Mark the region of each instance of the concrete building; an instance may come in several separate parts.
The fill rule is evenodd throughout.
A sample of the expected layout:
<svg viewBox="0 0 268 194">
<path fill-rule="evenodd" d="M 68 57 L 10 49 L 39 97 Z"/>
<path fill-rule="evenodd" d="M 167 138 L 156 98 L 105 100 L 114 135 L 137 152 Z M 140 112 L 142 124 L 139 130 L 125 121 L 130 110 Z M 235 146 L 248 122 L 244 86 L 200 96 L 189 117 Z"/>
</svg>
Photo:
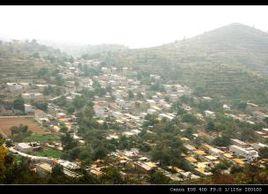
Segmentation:
<svg viewBox="0 0 268 194">
<path fill-rule="evenodd" d="M 26 114 L 30 113 L 34 113 L 34 109 L 32 105 L 28 104 L 24 104 L 25 110 L 25 112 Z"/>
<path fill-rule="evenodd" d="M 151 106 L 155 106 L 156 104 L 155 100 L 151 99 L 147 99 L 146 102 Z"/>
<path fill-rule="evenodd" d="M 238 139 L 231 139 L 231 143 L 238 146 L 243 147 L 247 147 L 248 145 L 248 144 Z"/>
<path fill-rule="evenodd" d="M 253 149 L 240 147 L 236 145 L 231 145 L 229 148 L 231 152 L 233 152 L 235 155 L 244 157 L 246 160 L 250 162 L 257 158 L 258 158 L 258 153 L 257 151 Z"/>
<path fill-rule="evenodd" d="M 229 106 L 225 104 L 223 104 L 223 109 L 226 110 L 231 110 L 230 106 Z"/>
<path fill-rule="evenodd" d="M 22 152 L 27 153 L 31 152 L 33 150 L 32 146 L 31 146 L 27 143 L 18 143 L 16 147 L 16 149 Z"/>
<path fill-rule="evenodd" d="M 252 144 L 252 147 L 258 151 L 259 149 L 263 148 L 267 148 L 268 146 L 266 144 L 260 143 L 256 143 Z"/>
<path fill-rule="evenodd" d="M 139 161 L 134 163 L 137 169 L 139 169 L 146 172 L 149 172 L 156 168 L 157 166 L 155 163 L 151 162 L 141 162 Z"/>
<path fill-rule="evenodd" d="M 216 116 L 214 112 L 212 111 L 207 110 L 205 111 L 204 112 L 205 116 L 211 118 L 215 118 Z"/>
<path fill-rule="evenodd" d="M 157 112 L 157 110 L 153 109 L 147 109 L 147 113 L 153 115 L 151 114 L 156 114 Z"/>
<path fill-rule="evenodd" d="M 95 114 L 97 117 L 105 117 L 107 112 L 106 108 L 102 106 L 96 105 L 93 106 Z"/>
<path fill-rule="evenodd" d="M 16 145 L 16 149 L 19 151 L 26 153 L 28 153 L 32 151 L 35 151 L 41 149 L 41 147 L 39 143 L 35 142 L 31 142 L 29 143 L 19 143 Z"/>
<path fill-rule="evenodd" d="M 213 147 L 207 144 L 204 144 L 203 146 L 206 151 L 210 154 L 214 156 L 223 157 L 224 152 L 221 150 Z"/>
<path fill-rule="evenodd" d="M 66 117 L 66 114 L 61 112 L 59 113 L 56 114 L 56 115 L 58 119 L 61 119 Z"/>
<path fill-rule="evenodd" d="M 162 113 L 158 115 L 160 116 L 159 117 L 160 119 L 165 118 L 169 120 L 172 120 L 174 117 L 170 115 Z"/>
<path fill-rule="evenodd" d="M 29 100 L 42 100 L 43 98 L 43 94 L 41 93 L 23 93 L 22 96 L 24 99 Z"/>
<path fill-rule="evenodd" d="M 21 93 L 23 89 L 23 86 L 19 84 L 15 83 L 7 83 L 7 87 L 9 91 L 13 93 L 13 92 L 16 93 L 14 92 L 18 93 Z"/>
<path fill-rule="evenodd" d="M 47 176 L 47 175 L 52 173 L 52 166 L 50 164 L 46 163 L 39 163 L 37 164 L 36 165 L 36 173 L 39 175 L 44 177 Z"/>
</svg>

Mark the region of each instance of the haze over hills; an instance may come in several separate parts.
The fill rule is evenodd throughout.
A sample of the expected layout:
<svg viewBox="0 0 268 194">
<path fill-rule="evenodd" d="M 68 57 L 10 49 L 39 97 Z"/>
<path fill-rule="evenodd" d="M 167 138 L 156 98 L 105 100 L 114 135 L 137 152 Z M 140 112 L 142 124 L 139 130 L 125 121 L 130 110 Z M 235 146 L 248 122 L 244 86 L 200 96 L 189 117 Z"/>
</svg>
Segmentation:
<svg viewBox="0 0 268 194">
<path fill-rule="evenodd" d="M 68 43 L 20 40 L 0 41 L 0 153 L 3 157 L 0 161 L 0 183 L 61 184 L 179 184 L 183 183 L 206 184 L 216 183 L 221 184 L 266 184 L 268 179 L 268 108 L 267 33 L 241 24 L 231 24 L 195 37 L 150 48 L 131 49 L 125 46 L 113 44 L 91 45 L 83 45 Z"/>
<path fill-rule="evenodd" d="M 66 42 L 58 42 L 52 41 L 38 40 L 40 43 L 54 48 L 59 49 L 64 52 L 75 57 L 78 57 L 84 54 L 89 54 L 91 55 L 104 52 L 112 51 L 116 51 L 128 49 L 126 46 L 118 44 L 102 44 L 96 45 L 76 43 Z"/>
<path fill-rule="evenodd" d="M 192 38 L 180 41 L 177 41 L 174 43 L 167 44 L 157 47 L 145 49 L 136 49 L 133 53 L 141 51 L 142 52 L 159 52 L 164 53 L 163 57 L 167 56 L 171 57 L 170 60 L 178 60 L 175 62 L 180 62 L 182 63 L 186 61 L 202 63 L 205 61 L 209 62 L 212 61 L 216 63 L 220 62 L 223 63 L 238 63 L 250 67 L 254 70 L 258 70 L 263 73 L 267 73 L 268 67 L 267 63 L 268 61 L 268 33 L 266 33 L 251 27 L 245 25 L 234 23 L 200 35 Z"/>
<path fill-rule="evenodd" d="M 241 24 L 234 23 L 217 29 L 209 32 L 206 32 L 198 36 L 184 40 L 178 41 L 160 46 L 151 48 L 141 49 L 133 49 L 127 52 L 135 55 L 136 52 L 137 56 L 139 52 L 164 52 L 165 56 L 175 55 L 175 56 L 179 62 L 187 61 L 188 59 L 192 61 L 190 62 L 198 61 L 202 63 L 199 59 L 206 61 L 210 61 L 219 62 L 224 61 L 225 63 L 228 59 L 228 62 L 240 63 L 249 67 L 255 68 L 255 70 L 263 71 L 263 73 L 267 73 L 267 67 L 268 41 L 268 33 L 264 32 L 248 26 Z"/>
<path fill-rule="evenodd" d="M 268 62 L 268 34 L 249 26 L 235 23 L 217 29 L 192 38 L 152 48 L 123 50 L 118 52 L 108 53 L 100 53 L 91 57 L 104 60 L 109 64 L 119 65 L 123 66 L 127 65 L 148 71 L 149 70 L 158 73 L 167 78 L 179 80 L 199 90 L 203 94 L 212 95 L 221 97 L 229 97 L 233 99 L 247 99 L 251 96 L 250 100 L 256 100 L 260 102 L 268 96 L 267 92 L 268 88 L 267 84 Z M 250 95 L 254 92 L 254 96 Z"/>
<path fill-rule="evenodd" d="M 267 103 L 268 89 L 268 80 L 267 76 L 268 70 L 268 34 L 252 27 L 241 24 L 234 23 L 202 34 L 195 37 L 151 48 L 131 49 L 121 45 L 111 45 L 107 44 L 99 45 L 86 45 L 60 44 L 51 42 L 49 43 L 42 42 L 50 46 L 41 45 L 37 43 L 31 43 L 19 44 L 14 42 L 8 46 L 8 44 L 2 44 L 3 51 L 7 51 L 11 49 L 13 52 L 5 52 L 6 56 L 13 53 L 13 60 L 20 55 L 31 57 L 34 55 L 54 55 L 63 58 L 68 56 L 49 46 L 60 48 L 69 54 L 87 59 L 97 59 L 105 62 L 109 65 L 124 66 L 130 66 L 146 72 L 157 73 L 168 79 L 177 80 L 192 87 L 201 95 L 210 95 L 225 99 L 227 97 L 232 100 L 237 99 L 256 101 L 258 103 Z M 5 69 L 5 63 L 0 65 Z M 32 63 L 27 63 L 27 67 Z M 25 71 L 30 68 L 24 68 Z"/>
</svg>

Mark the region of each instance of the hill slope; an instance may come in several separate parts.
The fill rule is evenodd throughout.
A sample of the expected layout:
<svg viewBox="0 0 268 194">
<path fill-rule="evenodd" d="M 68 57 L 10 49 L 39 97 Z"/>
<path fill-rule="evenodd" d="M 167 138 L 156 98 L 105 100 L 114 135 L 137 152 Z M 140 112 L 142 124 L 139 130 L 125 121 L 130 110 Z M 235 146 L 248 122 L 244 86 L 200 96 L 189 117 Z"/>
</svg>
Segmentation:
<svg viewBox="0 0 268 194">
<path fill-rule="evenodd" d="M 115 52 L 99 54 L 97 57 L 104 60 L 107 64 L 115 64 L 121 66 L 129 65 L 142 70 L 158 73 L 169 79 L 175 79 L 191 86 L 201 95 L 209 95 L 222 98 L 227 98 L 233 100 L 237 99 L 253 101 L 257 103 L 264 104 L 268 104 L 268 76 L 268 34 L 254 28 L 240 24 L 231 24 L 186 40 L 179 41 L 157 47 L 142 49 L 132 49 Z"/>
<path fill-rule="evenodd" d="M 184 51 L 185 54 L 188 54 L 203 57 L 207 60 L 209 59 L 216 62 L 240 63 L 248 67 L 253 70 L 259 71 L 261 73 L 268 73 L 268 33 L 266 33 L 251 27 L 239 24 L 231 24 L 203 34 L 188 40 L 174 45 L 177 46 L 177 51 Z"/>
<path fill-rule="evenodd" d="M 36 76 L 36 72 L 40 69 L 44 67 L 49 68 L 55 68 L 56 65 L 62 63 L 65 59 L 68 56 L 58 50 L 39 44 L 35 41 L 14 41 L 8 42 L 0 41 L 0 71 L 1 73 L 0 78 L 1 82 L 6 81 L 14 81 L 14 79 L 32 79 Z"/>
</svg>

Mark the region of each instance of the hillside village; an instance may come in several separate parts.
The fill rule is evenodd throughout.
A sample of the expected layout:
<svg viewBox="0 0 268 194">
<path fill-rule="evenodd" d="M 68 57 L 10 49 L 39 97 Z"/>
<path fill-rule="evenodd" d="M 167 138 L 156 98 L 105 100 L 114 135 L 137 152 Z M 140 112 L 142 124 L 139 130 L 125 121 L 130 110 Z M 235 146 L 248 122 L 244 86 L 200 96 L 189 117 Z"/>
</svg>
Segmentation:
<svg viewBox="0 0 268 194">
<path fill-rule="evenodd" d="M 30 133 L 21 134 L 13 128 L 10 134 L 0 130 L 6 141 L 5 145 L 12 154 L 30 159 L 31 163 L 29 167 L 32 171 L 43 177 L 52 173 L 54 167 L 58 165 L 62 166 L 64 175 L 74 178 L 82 177 L 81 168 L 93 176 L 100 177 L 105 175 L 107 167 L 115 167 L 124 179 L 133 180 L 139 183 L 150 183 L 150 177 L 152 173 L 159 172 L 169 180 L 179 184 L 189 180 L 196 180 L 213 175 L 218 170 L 225 174 L 231 174 L 231 169 L 235 167 L 243 168 L 250 163 L 264 169 L 267 167 L 268 110 L 252 102 L 241 102 L 237 106 L 229 101 L 221 101 L 213 97 L 205 96 L 198 96 L 190 87 L 174 81 L 167 80 L 156 74 L 145 74 L 137 69 L 128 67 L 110 66 L 99 60 L 89 60 L 81 58 L 76 58 L 72 61 L 66 61 L 62 64 L 57 66 L 57 71 L 51 76 L 46 69 L 40 69 L 40 75 L 37 79 L 26 81 L 17 79 L 9 82 L 1 83 L 0 124 L 5 118 L 23 117 L 29 119 L 42 129 L 43 133 L 34 130 Z M 105 148 L 96 146 L 98 151 L 94 151 L 94 158 L 88 162 L 86 156 L 76 155 L 74 149 L 80 149 L 79 153 L 84 153 L 95 139 L 99 137 Z M 233 124 L 234 129 L 226 129 L 219 124 L 221 122 L 228 122 Z M 233 134 L 226 137 L 225 131 L 231 130 Z M 16 102 L 23 102 L 23 106 L 15 106 Z M 169 153 L 173 156 L 165 156 L 161 153 Z M 168 138 L 169 142 L 162 141 L 164 137 Z M 162 157 L 167 157 L 166 163 Z M 28 126 L 28 131 L 33 130 Z"/>
</svg>

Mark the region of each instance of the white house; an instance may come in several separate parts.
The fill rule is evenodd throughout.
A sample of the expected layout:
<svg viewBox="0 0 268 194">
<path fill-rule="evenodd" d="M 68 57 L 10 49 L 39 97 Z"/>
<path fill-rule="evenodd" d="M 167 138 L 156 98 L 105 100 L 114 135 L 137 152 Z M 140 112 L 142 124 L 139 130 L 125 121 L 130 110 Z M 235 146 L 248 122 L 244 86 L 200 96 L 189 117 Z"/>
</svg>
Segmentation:
<svg viewBox="0 0 268 194">
<path fill-rule="evenodd" d="M 56 116 L 58 117 L 56 118 L 65 118 L 66 114 L 61 112 L 59 114 L 58 112 Z"/>
<path fill-rule="evenodd" d="M 162 119 L 163 118 L 167 118 L 168 120 L 172 120 L 174 117 L 170 115 L 162 113 L 160 115 L 159 113 L 159 118 Z"/>
<path fill-rule="evenodd" d="M 17 92 L 22 92 L 23 86 L 19 85 L 21 84 L 13 83 L 7 83 L 7 88 L 8 88 L 10 92 L 14 92 L 19 93 Z"/>
<path fill-rule="evenodd" d="M 231 152 L 233 152 L 235 155 L 245 157 L 247 161 L 251 162 L 252 161 L 258 157 L 258 152 L 256 150 L 252 149 L 243 148 L 236 145 L 231 145 L 229 148 Z"/>
<path fill-rule="evenodd" d="M 215 118 L 216 116 L 214 112 L 213 111 L 205 110 L 204 112 L 206 117 Z"/>
<path fill-rule="evenodd" d="M 105 113 L 106 113 L 105 107 L 97 105 L 95 105 L 93 106 L 95 114 L 97 117 L 105 117 Z"/>
<path fill-rule="evenodd" d="M 25 113 L 28 114 L 29 113 L 33 113 L 34 111 L 33 106 L 28 104 L 24 104 L 25 109 Z"/>
<path fill-rule="evenodd" d="M 248 144 L 238 139 L 231 139 L 232 144 L 242 147 L 247 147 Z"/>
<path fill-rule="evenodd" d="M 230 106 L 229 106 L 225 104 L 223 104 L 223 109 L 226 110 L 230 110 L 231 109 Z"/>
<path fill-rule="evenodd" d="M 27 143 L 19 143 L 16 145 L 16 149 L 19 151 L 27 153 L 32 151 L 33 149 L 33 147 Z"/>
<path fill-rule="evenodd" d="M 52 173 L 52 166 L 50 164 L 46 163 L 38 163 L 40 164 L 36 164 L 36 172 L 41 176 L 47 176 L 47 175 Z"/>
<path fill-rule="evenodd" d="M 262 148 L 267 148 L 268 146 L 266 144 L 260 143 L 256 143 L 252 144 L 252 147 L 257 150 L 261 149 Z"/>
<path fill-rule="evenodd" d="M 156 104 L 155 100 L 151 99 L 147 99 L 146 102 L 151 106 L 155 106 Z"/>
<path fill-rule="evenodd" d="M 171 94 L 169 95 L 171 102 L 176 102 L 177 101 L 179 97 L 178 94 Z"/>
<path fill-rule="evenodd" d="M 22 96 L 24 99 L 31 100 L 38 100 L 39 98 L 39 100 L 43 98 L 43 94 L 41 93 L 23 93 Z"/>
<path fill-rule="evenodd" d="M 156 114 L 158 112 L 154 109 L 148 109 L 147 112 L 149 114 Z"/>
</svg>

